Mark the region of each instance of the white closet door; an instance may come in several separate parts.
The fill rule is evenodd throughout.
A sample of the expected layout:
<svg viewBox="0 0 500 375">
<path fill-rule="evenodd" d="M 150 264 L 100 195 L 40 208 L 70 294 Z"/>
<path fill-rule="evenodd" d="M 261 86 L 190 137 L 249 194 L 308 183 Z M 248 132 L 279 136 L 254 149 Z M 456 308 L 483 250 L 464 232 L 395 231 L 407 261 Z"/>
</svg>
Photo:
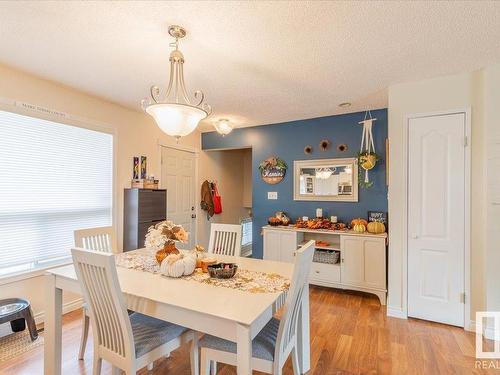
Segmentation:
<svg viewBox="0 0 500 375">
<path fill-rule="evenodd" d="M 465 113 L 451 114 L 409 119 L 408 153 L 409 157 L 408 174 L 408 316 L 464 327 L 464 306 L 462 296 L 464 292 L 465 222 Z"/>
<path fill-rule="evenodd" d="M 179 243 L 176 246 L 181 249 L 193 249 L 196 243 L 196 195 L 195 166 L 196 158 L 194 153 L 175 149 L 167 147 L 162 147 L 162 176 L 161 181 L 162 187 L 167 189 L 167 219 L 172 221 L 176 224 L 182 225 L 185 230 L 189 232 L 189 242 L 185 244 Z"/>
</svg>

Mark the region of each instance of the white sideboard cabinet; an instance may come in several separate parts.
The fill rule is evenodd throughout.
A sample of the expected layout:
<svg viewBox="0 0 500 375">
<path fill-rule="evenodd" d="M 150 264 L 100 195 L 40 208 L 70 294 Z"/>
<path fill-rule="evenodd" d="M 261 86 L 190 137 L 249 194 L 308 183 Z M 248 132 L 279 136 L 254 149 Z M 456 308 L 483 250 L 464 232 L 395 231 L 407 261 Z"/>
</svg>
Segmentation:
<svg viewBox="0 0 500 375">
<path fill-rule="evenodd" d="M 387 235 L 366 233 L 360 234 L 350 231 L 333 231 L 302 229 L 291 227 L 278 227 L 264 226 L 263 230 L 264 242 L 264 259 L 286 262 L 293 262 L 295 252 L 301 245 L 310 240 L 317 241 L 314 260 L 311 268 L 310 283 L 316 285 L 367 292 L 377 295 L 382 305 L 386 304 L 387 285 L 386 256 Z"/>
</svg>

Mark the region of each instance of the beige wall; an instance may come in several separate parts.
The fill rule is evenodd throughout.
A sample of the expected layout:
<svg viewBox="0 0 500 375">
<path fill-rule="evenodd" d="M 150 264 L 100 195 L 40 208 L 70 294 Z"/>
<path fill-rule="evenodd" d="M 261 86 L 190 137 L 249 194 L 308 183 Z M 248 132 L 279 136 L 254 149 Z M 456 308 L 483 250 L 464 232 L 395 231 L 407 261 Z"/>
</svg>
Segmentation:
<svg viewBox="0 0 500 375">
<path fill-rule="evenodd" d="M 22 101 L 66 113 L 72 116 L 87 119 L 94 123 L 99 123 L 114 129 L 116 140 L 116 171 L 115 194 L 116 198 L 115 219 L 117 233 L 121 249 L 123 218 L 123 189 L 130 186 L 132 166 L 132 157 L 136 155 L 146 155 L 148 159 L 148 173 L 160 177 L 159 164 L 159 152 L 158 141 L 164 144 L 175 144 L 175 140 L 161 132 L 150 117 L 142 112 L 129 109 L 56 83 L 39 78 L 23 72 L 0 65 L 0 101 L 4 109 L 9 108 L 12 101 Z M 15 296 L 25 297 L 31 300 L 35 313 L 40 313 L 43 308 L 44 295 L 43 290 L 43 284 L 41 276 L 29 279 L 6 284 L 0 286 L 0 298 Z M 200 149 L 200 134 L 196 132 L 191 135 L 180 140 L 180 144 Z M 64 299 L 65 303 L 72 307 L 71 302 L 75 300 L 75 296 L 67 295 Z"/>
<path fill-rule="evenodd" d="M 205 211 L 200 211 L 198 225 L 198 243 L 207 248 L 209 240 L 211 222 L 212 223 L 239 224 L 241 219 L 248 216 L 248 208 L 244 208 L 244 183 L 245 179 L 244 166 L 244 161 L 249 150 L 228 150 L 224 151 L 215 151 L 201 152 L 199 168 L 200 181 L 209 180 L 217 180 L 219 192 L 222 198 L 223 213 L 215 215 L 208 221 Z"/>
<path fill-rule="evenodd" d="M 487 192 L 486 178 L 489 156 L 487 152 L 500 154 L 497 147 L 486 147 L 488 138 L 493 146 L 500 144 L 500 140 L 498 104 L 500 100 L 500 64 L 494 67 L 470 73 L 394 85 L 389 88 L 389 124 L 390 156 L 389 215 L 391 219 L 389 261 L 389 280 L 388 313 L 393 315 L 406 314 L 406 293 L 403 282 L 403 270 L 404 266 L 403 251 L 406 242 L 404 225 L 406 213 L 404 209 L 406 199 L 405 130 L 405 117 L 412 114 L 452 110 L 471 109 L 471 261 L 470 269 L 471 275 L 471 320 L 474 320 L 474 313 L 487 307 L 495 300 L 496 309 L 500 310 L 500 298 L 498 294 L 500 258 L 498 250 L 498 230 L 492 231 L 490 237 L 486 236 L 487 223 L 498 221 L 500 212 L 497 206 L 487 212 L 493 216 L 487 221 L 486 198 L 493 199 Z M 495 166 L 490 165 L 490 171 L 498 170 L 500 164 L 497 158 Z M 497 186 L 497 191 L 500 186 L 499 179 L 495 175 Z M 487 247 L 486 238 L 491 239 Z M 498 286 L 493 293 L 493 285 Z M 493 252 L 494 242 L 497 249 Z M 489 292 L 496 295 L 490 297 Z M 496 138 L 491 137 L 496 132 Z"/>
</svg>

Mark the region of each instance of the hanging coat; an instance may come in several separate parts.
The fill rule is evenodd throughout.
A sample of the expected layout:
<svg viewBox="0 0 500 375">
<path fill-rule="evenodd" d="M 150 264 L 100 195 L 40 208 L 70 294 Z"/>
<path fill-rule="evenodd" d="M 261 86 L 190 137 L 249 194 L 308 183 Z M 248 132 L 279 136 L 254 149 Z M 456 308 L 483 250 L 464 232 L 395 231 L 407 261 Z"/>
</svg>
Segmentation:
<svg viewBox="0 0 500 375">
<path fill-rule="evenodd" d="M 202 183 L 201 192 L 201 200 L 200 205 L 203 210 L 207 211 L 207 220 L 209 220 L 214 214 L 214 205 L 212 193 L 211 184 L 206 180 Z"/>
</svg>

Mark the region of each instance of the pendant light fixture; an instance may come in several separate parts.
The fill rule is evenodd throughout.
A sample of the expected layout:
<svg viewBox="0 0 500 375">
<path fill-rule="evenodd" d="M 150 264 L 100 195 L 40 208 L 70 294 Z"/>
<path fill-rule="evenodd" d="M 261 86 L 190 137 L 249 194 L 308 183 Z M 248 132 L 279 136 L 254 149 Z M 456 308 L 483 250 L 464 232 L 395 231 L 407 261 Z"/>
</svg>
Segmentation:
<svg viewBox="0 0 500 375">
<path fill-rule="evenodd" d="M 335 174 L 336 168 L 330 169 L 332 168 L 316 168 L 315 171 L 315 177 L 319 179 L 329 179 L 334 172 Z"/>
<path fill-rule="evenodd" d="M 233 130 L 233 126 L 228 119 L 219 119 L 218 121 L 214 123 L 214 126 L 217 132 L 223 136 L 223 137 L 228 134 Z"/>
<path fill-rule="evenodd" d="M 186 30 L 180 26 L 174 25 L 169 27 L 169 34 L 176 40 L 169 45 L 174 48 L 170 55 L 170 76 L 168 86 L 164 95 L 162 95 L 158 86 L 152 86 L 150 90 L 151 99 L 145 99 L 141 101 L 141 105 L 144 111 L 153 117 L 162 131 L 171 136 L 175 137 L 177 141 L 182 137 L 187 135 L 194 131 L 200 122 L 211 114 L 211 106 L 204 102 L 204 93 L 199 90 L 194 93 L 195 104 L 191 103 L 185 86 L 183 70 L 184 56 L 178 48 L 178 40 L 186 36 Z"/>
</svg>

